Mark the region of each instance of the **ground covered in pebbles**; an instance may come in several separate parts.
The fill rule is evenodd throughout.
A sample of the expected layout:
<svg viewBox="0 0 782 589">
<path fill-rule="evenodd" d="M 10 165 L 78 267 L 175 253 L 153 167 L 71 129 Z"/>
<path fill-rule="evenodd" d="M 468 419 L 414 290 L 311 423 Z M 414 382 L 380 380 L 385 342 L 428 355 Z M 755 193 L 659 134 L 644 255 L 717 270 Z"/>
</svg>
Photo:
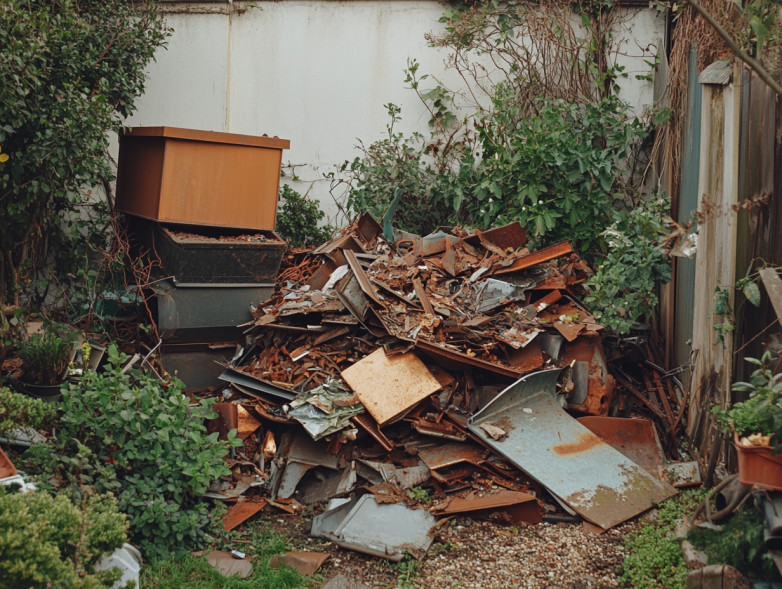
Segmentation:
<svg viewBox="0 0 782 589">
<path fill-rule="evenodd" d="M 619 577 L 625 554 L 623 546 L 624 537 L 639 525 L 635 522 L 626 523 L 599 535 L 588 531 L 578 524 L 546 523 L 509 526 L 463 518 L 453 519 L 440 523 L 435 531 L 435 539 L 427 555 L 420 561 L 408 560 L 394 563 L 341 548 L 329 542 L 309 536 L 311 518 L 304 516 L 267 516 L 269 525 L 287 537 L 293 549 L 327 552 L 331 555 L 319 572 L 324 585 L 337 574 L 371 588 L 418 587 L 430 589 L 457 588 L 499 589 L 506 588 L 620 588 Z M 353 587 L 341 583 L 343 588 Z"/>
</svg>

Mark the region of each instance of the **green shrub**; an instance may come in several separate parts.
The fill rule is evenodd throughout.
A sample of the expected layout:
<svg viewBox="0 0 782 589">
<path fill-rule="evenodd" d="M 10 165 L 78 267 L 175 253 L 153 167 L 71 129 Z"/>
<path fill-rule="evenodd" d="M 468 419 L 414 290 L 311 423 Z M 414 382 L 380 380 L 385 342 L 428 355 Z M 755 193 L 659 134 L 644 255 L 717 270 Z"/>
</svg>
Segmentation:
<svg viewBox="0 0 782 589">
<path fill-rule="evenodd" d="M 27 383 L 39 385 L 57 385 L 62 383 L 65 379 L 77 332 L 67 325 L 55 323 L 46 323 L 42 333 L 35 333 L 26 338 L 20 339 L 17 343 L 19 355 L 23 362 L 23 369 L 22 380 Z"/>
<path fill-rule="evenodd" d="M 150 375 L 133 370 L 123 373 L 120 365 L 128 359 L 112 344 L 108 349 L 109 369 L 103 373 L 88 372 L 80 381 L 63 390 L 62 414 L 58 436 L 49 446 L 31 448 L 27 454 L 34 465 L 60 487 L 69 486 L 76 496 L 83 485 L 94 487 L 99 492 L 112 492 L 117 496 L 121 510 L 128 515 L 132 538 L 148 558 L 156 559 L 168 556 L 171 551 L 186 550 L 203 542 L 217 515 L 202 496 L 214 479 L 231 473 L 223 460 L 229 445 L 217 440 L 218 433 L 207 434 L 205 421 L 218 415 L 210 408 L 215 400 L 203 400 L 193 405 L 182 392 L 183 384 L 175 378 L 171 383 L 161 384 Z M 229 438 L 235 443 L 235 430 Z"/>
<path fill-rule="evenodd" d="M 583 300 L 601 323 L 619 333 L 628 333 L 634 325 L 654 316 L 658 302 L 656 290 L 658 284 L 669 282 L 671 275 L 671 265 L 670 258 L 660 245 L 666 231 L 661 221 L 669 204 L 664 198 L 656 202 L 638 207 L 627 213 L 618 213 L 619 220 L 603 233 L 608 246 L 608 253 L 604 260 L 598 264 L 596 272 L 587 283 L 592 290 Z"/>
<path fill-rule="evenodd" d="M 3 40 L 0 79 L 0 143 L 8 158 L 0 168 L 0 287 L 0 303 L 15 301 L 22 286 L 47 288 L 67 280 L 71 258 L 91 246 L 80 225 L 83 220 L 94 228 L 91 238 L 101 239 L 105 218 L 98 214 L 101 208 L 85 189 L 111 179 L 113 174 L 106 152 L 109 144 L 109 131 L 120 127 L 124 118 L 134 112 L 136 100 L 143 92 L 147 66 L 167 36 L 155 2 L 131 2 L 121 0 L 6 0 L 0 3 L 0 36 Z M 27 281 L 53 259 L 67 268 L 56 281 L 45 275 L 41 281 Z"/>
<path fill-rule="evenodd" d="M 113 551 L 125 542 L 128 524 L 125 515 L 119 512 L 116 499 L 110 495 L 92 495 L 84 499 L 80 507 L 75 506 L 65 495 L 51 496 L 44 492 L 12 493 L 0 485 L 0 588 L 40 588 L 55 587 L 86 588 L 109 587 L 122 576 L 119 570 L 95 573 L 93 567 L 102 555 Z"/>
<path fill-rule="evenodd" d="M 53 419 L 56 413 L 56 406 L 39 399 L 17 393 L 6 387 L 0 387 L 0 436 L 6 435 L 15 428 L 27 426 L 37 429 L 44 426 Z"/>
<path fill-rule="evenodd" d="M 293 246 L 319 245 L 329 239 L 333 231 L 330 226 L 319 227 L 318 223 L 326 214 L 320 209 L 317 201 L 310 200 L 287 185 L 282 185 L 280 189 L 280 205 L 277 217 L 276 229 L 280 236 L 284 238 Z"/>
</svg>

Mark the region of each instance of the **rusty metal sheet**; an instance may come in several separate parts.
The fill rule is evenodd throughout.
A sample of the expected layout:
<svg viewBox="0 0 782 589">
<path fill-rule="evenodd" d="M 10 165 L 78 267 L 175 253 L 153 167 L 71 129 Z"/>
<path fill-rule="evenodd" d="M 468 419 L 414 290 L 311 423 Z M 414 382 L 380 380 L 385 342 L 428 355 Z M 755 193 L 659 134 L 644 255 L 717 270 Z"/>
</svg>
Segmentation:
<svg viewBox="0 0 782 589">
<path fill-rule="evenodd" d="M 468 420 L 468 428 L 487 444 L 544 486 L 585 519 L 604 529 L 614 526 L 649 509 L 658 503 L 676 494 L 675 488 L 657 480 L 639 466 L 607 444 L 563 410 L 556 393 L 556 384 L 560 370 L 546 370 L 526 375 L 507 388 L 487 406 Z M 496 439 L 487 433 L 486 425 L 497 428 L 504 433 Z"/>
<path fill-rule="evenodd" d="M 225 530 L 229 531 L 235 528 L 254 515 L 263 509 L 268 502 L 264 499 L 256 500 L 247 500 L 239 502 L 230 507 L 223 517 L 223 525 Z"/>
<path fill-rule="evenodd" d="M 272 557 L 269 563 L 269 568 L 276 569 L 285 566 L 294 569 L 303 575 L 311 575 L 317 572 L 321 565 L 331 556 L 327 553 L 300 551 L 292 551 L 281 555 L 277 554 Z"/>
<path fill-rule="evenodd" d="M 381 426 L 398 416 L 441 388 L 440 383 L 417 356 L 411 352 L 393 356 L 387 356 L 384 350 L 381 348 L 340 372 L 342 377 L 356 394 L 368 411 Z"/>
<path fill-rule="evenodd" d="M 613 405 L 615 393 L 615 380 L 609 372 L 601 338 L 598 334 L 581 335 L 576 341 L 565 344 L 561 354 L 561 361 L 565 363 L 575 362 L 574 371 L 575 377 L 575 388 L 572 395 L 568 397 L 568 409 L 592 415 L 608 415 Z"/>
<path fill-rule="evenodd" d="M 382 234 L 382 227 L 374 217 L 369 212 L 363 212 L 356 222 L 356 226 L 359 235 L 366 243 L 370 243 L 377 237 Z"/>
<path fill-rule="evenodd" d="M 512 367 L 508 367 L 495 364 L 473 357 L 467 355 L 456 350 L 437 345 L 422 339 L 418 339 L 415 344 L 417 348 L 426 352 L 430 355 L 445 362 L 453 366 L 462 366 L 465 364 L 484 369 L 503 376 L 514 378 L 520 378 L 524 373 Z"/>
<path fill-rule="evenodd" d="M 493 253 L 504 254 L 509 250 L 516 250 L 524 246 L 527 240 L 526 232 L 519 222 L 515 222 L 504 226 L 494 228 L 484 231 L 476 231 L 476 235 L 481 245 Z M 475 238 L 469 237 L 464 240 L 476 246 Z"/>
<path fill-rule="evenodd" d="M 572 253 L 573 249 L 569 242 L 563 242 L 536 251 L 520 258 L 508 266 L 495 266 L 492 273 L 499 275 L 517 272 L 556 258 Z"/>
<path fill-rule="evenodd" d="M 372 437 L 387 451 L 391 451 L 395 446 L 394 442 L 384 435 L 377 423 L 368 413 L 365 413 L 352 417 L 351 421 L 363 429 Z"/>
<path fill-rule="evenodd" d="M 434 316 L 435 312 L 434 309 L 426 293 L 423 285 L 420 279 L 416 277 L 412 281 L 416 294 L 422 305 L 424 312 Z"/>
<path fill-rule="evenodd" d="M 419 446 L 416 450 L 420 459 L 430 470 L 435 471 L 463 463 L 467 463 L 479 467 L 488 459 L 488 452 L 482 447 L 472 443 L 464 443 L 454 442 L 431 446 Z"/>
<path fill-rule="evenodd" d="M 450 515 L 462 513 L 469 513 L 496 521 L 503 521 L 509 523 L 538 523 L 542 521 L 542 516 L 540 507 L 535 496 L 529 493 L 503 489 L 497 492 L 489 494 L 480 494 L 472 492 L 463 497 L 450 497 L 432 506 L 431 512 L 436 515 Z"/>
<path fill-rule="evenodd" d="M 354 252 L 348 250 L 344 250 L 344 255 L 360 286 L 363 292 L 373 300 L 379 304 L 382 304 L 372 283 L 360 263 Z"/>
<path fill-rule="evenodd" d="M 655 477 L 660 479 L 660 471 L 665 457 L 653 423 L 649 419 L 596 416 L 586 416 L 577 418 L 579 422 L 602 439 Z"/>
</svg>

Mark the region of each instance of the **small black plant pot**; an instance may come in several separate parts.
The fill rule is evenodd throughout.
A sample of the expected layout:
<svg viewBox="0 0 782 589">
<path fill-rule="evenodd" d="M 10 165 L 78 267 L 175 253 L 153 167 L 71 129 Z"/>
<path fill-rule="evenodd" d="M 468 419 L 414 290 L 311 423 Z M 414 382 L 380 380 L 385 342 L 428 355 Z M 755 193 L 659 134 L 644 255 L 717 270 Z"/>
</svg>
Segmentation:
<svg viewBox="0 0 782 589">
<path fill-rule="evenodd" d="M 60 391 L 62 384 L 50 385 L 40 385 L 22 382 L 17 380 L 14 383 L 15 388 L 21 393 L 48 402 L 57 402 L 61 400 L 62 396 Z"/>
</svg>

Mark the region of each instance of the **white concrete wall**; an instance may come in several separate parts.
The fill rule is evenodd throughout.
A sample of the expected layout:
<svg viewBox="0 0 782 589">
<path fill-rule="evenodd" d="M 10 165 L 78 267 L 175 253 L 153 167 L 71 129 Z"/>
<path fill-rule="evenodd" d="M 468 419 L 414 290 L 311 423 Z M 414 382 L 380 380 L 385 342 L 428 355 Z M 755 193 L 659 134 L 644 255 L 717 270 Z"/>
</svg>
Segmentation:
<svg viewBox="0 0 782 589">
<path fill-rule="evenodd" d="M 248 134 L 277 136 L 291 140 L 291 149 L 283 154 L 284 171 L 301 179 L 292 186 L 319 199 L 333 221 L 337 211 L 323 175 L 359 153 L 355 148 L 358 138 L 367 144 L 383 136 L 388 119 L 383 105 L 390 102 L 403 106 L 401 131 L 426 131 L 428 115 L 413 92 L 404 88 L 403 72 L 409 57 L 421 63 L 420 73 L 430 73 L 453 83 L 456 77 L 444 69 L 445 52 L 428 47 L 424 35 L 443 26 L 438 21 L 446 5 L 433 1 L 381 0 L 286 0 L 277 2 L 260 2 L 254 7 L 244 3 L 161 4 L 167 11 L 166 20 L 175 32 L 150 68 L 146 94 L 139 100 L 137 113 L 127 122 L 132 126 L 163 125 Z M 643 61 L 655 52 L 644 52 L 663 36 L 664 19 L 653 9 L 626 9 L 631 17 L 618 26 L 622 62 L 630 75 L 623 83 L 623 97 L 638 109 L 651 102 L 652 84 L 634 80 L 634 74 L 649 72 Z"/>
</svg>

